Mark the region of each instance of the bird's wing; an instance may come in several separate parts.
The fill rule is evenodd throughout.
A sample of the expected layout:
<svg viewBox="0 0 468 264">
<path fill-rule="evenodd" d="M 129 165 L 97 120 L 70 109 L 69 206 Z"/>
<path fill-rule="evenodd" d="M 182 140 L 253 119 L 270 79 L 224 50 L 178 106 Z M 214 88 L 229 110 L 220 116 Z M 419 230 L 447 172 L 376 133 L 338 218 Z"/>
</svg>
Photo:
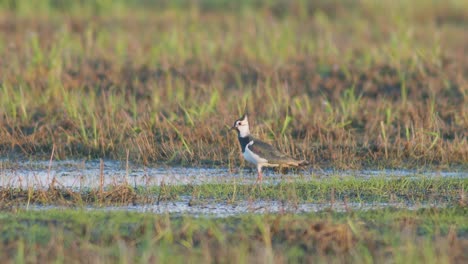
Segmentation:
<svg viewBox="0 0 468 264">
<path fill-rule="evenodd" d="M 297 162 L 296 160 L 279 151 L 271 145 L 267 143 L 257 139 L 252 138 L 253 144 L 249 146 L 249 149 L 253 152 L 257 154 L 261 157 L 266 159 L 269 163 L 274 164 L 287 164 L 293 162 Z"/>
</svg>

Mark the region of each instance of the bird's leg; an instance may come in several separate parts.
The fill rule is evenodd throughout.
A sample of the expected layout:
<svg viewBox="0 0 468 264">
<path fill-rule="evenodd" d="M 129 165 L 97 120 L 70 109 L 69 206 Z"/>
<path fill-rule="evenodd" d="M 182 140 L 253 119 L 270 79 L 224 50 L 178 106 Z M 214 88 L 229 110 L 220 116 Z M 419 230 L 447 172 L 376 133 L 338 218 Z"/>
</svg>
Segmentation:
<svg viewBox="0 0 468 264">
<path fill-rule="evenodd" d="M 259 166 L 257 169 L 258 171 L 258 176 L 256 181 L 256 185 L 258 183 L 262 183 L 262 178 L 263 176 L 262 171 L 262 167 Z"/>
</svg>

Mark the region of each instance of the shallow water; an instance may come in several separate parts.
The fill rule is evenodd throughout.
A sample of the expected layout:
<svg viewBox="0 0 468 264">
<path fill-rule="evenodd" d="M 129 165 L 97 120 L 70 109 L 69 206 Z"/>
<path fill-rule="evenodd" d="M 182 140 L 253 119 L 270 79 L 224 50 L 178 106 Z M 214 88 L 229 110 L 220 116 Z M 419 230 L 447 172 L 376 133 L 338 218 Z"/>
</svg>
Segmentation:
<svg viewBox="0 0 468 264">
<path fill-rule="evenodd" d="M 301 213 L 318 212 L 326 210 L 331 210 L 339 212 L 362 210 L 382 209 L 387 207 L 402 208 L 413 210 L 428 207 L 440 207 L 444 205 L 397 203 L 336 203 L 332 205 L 329 203 L 300 203 L 296 204 L 278 201 L 268 201 L 264 200 L 248 201 L 241 201 L 232 203 L 212 201 L 203 201 L 203 203 L 193 205 L 189 205 L 190 199 L 188 198 L 181 201 L 173 202 L 165 202 L 160 204 L 129 206 L 123 206 L 107 207 L 106 210 L 117 210 L 141 212 L 148 212 L 160 214 L 167 213 L 185 215 L 183 214 L 225 217 L 248 213 L 255 213 L 259 214 L 266 213 Z"/>
<path fill-rule="evenodd" d="M 247 168 L 230 171 L 227 167 L 215 168 L 183 167 L 147 167 L 108 160 L 103 162 L 103 168 L 102 173 L 105 186 L 113 185 L 126 182 L 134 186 L 156 186 L 162 183 L 169 185 L 219 183 L 252 183 L 256 181 L 256 171 Z M 14 162 L 2 160 L 0 164 L 0 187 L 8 187 L 35 188 L 48 187 L 54 178 L 59 186 L 70 188 L 77 188 L 96 187 L 100 185 L 100 178 L 101 172 L 99 160 L 85 161 L 70 160 L 49 162 L 45 161 Z M 441 177 L 464 178 L 468 177 L 468 172 L 449 171 L 382 170 L 326 170 L 304 169 L 306 170 L 291 171 L 285 174 L 277 173 L 272 170 L 266 170 L 264 174 L 265 184 L 276 183 L 286 179 L 314 180 L 330 177 L 350 177 L 361 178 L 384 177 L 390 179 L 401 177 L 416 179 L 424 177 Z"/>
<path fill-rule="evenodd" d="M 48 162 L 44 161 L 12 162 L 0 160 L 0 187 L 47 188 L 54 179 L 56 186 L 79 189 L 83 188 L 96 187 L 100 185 L 100 175 L 102 174 L 105 186 L 113 185 L 126 182 L 135 186 L 157 186 L 163 183 L 167 185 L 218 183 L 254 183 L 256 179 L 256 171 L 248 168 L 231 171 L 227 168 L 165 167 L 147 167 L 123 163 L 116 161 L 104 161 L 102 171 L 100 160 L 84 161 L 77 161 L 73 160 Z M 205 199 L 193 201 L 191 197 L 183 196 L 174 201 L 162 201 L 158 203 L 121 206 L 95 207 L 87 205 L 86 210 L 93 210 L 146 212 L 158 214 L 166 214 L 224 217 L 248 213 L 303 213 L 330 210 L 337 211 L 382 209 L 386 207 L 403 208 L 413 210 L 429 207 L 446 207 L 443 203 L 432 204 L 428 203 L 414 203 L 410 201 L 403 201 L 386 203 L 369 201 L 346 203 L 340 202 L 332 203 L 295 203 L 291 201 L 284 202 L 277 200 L 241 200 L 230 202 L 223 200 Z M 362 170 L 356 171 L 312 170 L 289 171 L 285 174 L 277 173 L 271 170 L 265 171 L 264 184 L 274 184 L 284 180 L 319 180 L 331 177 L 350 177 L 366 179 L 377 177 L 382 177 L 386 179 L 403 178 L 419 179 L 430 177 L 449 177 L 464 178 L 468 177 L 467 172 L 447 172 L 396 170 Z M 31 205 L 26 209 L 39 210 L 57 209 L 62 207 L 50 206 Z"/>
<path fill-rule="evenodd" d="M 167 201 L 158 203 L 141 205 L 115 206 L 98 207 L 90 206 L 84 208 L 88 210 L 121 211 L 161 214 L 184 215 L 218 217 L 226 217 L 240 215 L 248 213 L 254 214 L 275 213 L 305 213 L 327 211 L 343 212 L 361 210 L 366 211 L 387 208 L 398 208 L 412 210 L 417 210 L 423 208 L 431 208 L 436 207 L 441 208 L 447 206 L 441 203 L 434 204 L 430 203 L 393 202 L 385 203 L 359 202 L 346 203 L 340 202 L 332 204 L 330 203 L 299 203 L 283 202 L 275 200 L 263 200 L 247 201 L 243 200 L 230 203 L 225 201 L 207 200 L 200 202 L 193 202 L 190 197 L 182 197 L 176 201 Z M 50 206 L 29 206 L 27 209 L 36 210 L 64 209 L 68 207 Z"/>
</svg>

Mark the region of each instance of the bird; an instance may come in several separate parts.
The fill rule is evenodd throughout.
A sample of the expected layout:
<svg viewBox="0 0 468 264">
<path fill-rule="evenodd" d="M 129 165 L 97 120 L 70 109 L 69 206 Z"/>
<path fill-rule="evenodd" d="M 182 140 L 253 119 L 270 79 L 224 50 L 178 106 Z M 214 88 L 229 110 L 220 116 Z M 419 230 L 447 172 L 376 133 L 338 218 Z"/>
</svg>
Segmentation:
<svg viewBox="0 0 468 264">
<path fill-rule="evenodd" d="M 256 183 L 261 182 L 263 177 L 262 170 L 263 167 L 298 167 L 310 164 L 305 160 L 297 160 L 281 152 L 271 145 L 253 137 L 250 133 L 247 113 L 235 121 L 231 129 L 237 131 L 239 142 L 244 159 L 253 164 L 256 165 L 258 174 Z"/>
</svg>

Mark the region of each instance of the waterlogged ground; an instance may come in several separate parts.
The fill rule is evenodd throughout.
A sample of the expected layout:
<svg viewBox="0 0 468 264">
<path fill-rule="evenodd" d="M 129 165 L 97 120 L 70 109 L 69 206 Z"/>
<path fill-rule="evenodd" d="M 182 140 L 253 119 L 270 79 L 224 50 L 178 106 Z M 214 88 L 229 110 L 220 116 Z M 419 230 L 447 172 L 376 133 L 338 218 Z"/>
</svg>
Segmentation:
<svg viewBox="0 0 468 264">
<path fill-rule="evenodd" d="M 35 187 L 47 187 L 54 178 L 61 186 L 69 188 L 77 188 L 96 187 L 100 185 L 100 178 L 103 174 L 104 186 L 113 185 L 126 182 L 134 186 L 151 186 L 163 184 L 170 185 L 219 183 L 256 183 L 256 171 L 249 168 L 239 169 L 232 171 L 225 167 L 215 168 L 180 167 L 145 167 L 117 161 L 102 161 L 102 170 L 100 160 L 86 161 L 38 161 L 18 162 L 0 161 L 0 187 L 20 187 L 24 188 Z M 284 181 L 298 179 L 302 180 L 321 179 L 332 176 L 347 178 L 352 177 L 366 179 L 378 177 L 384 177 L 389 179 L 401 177 L 415 179 L 432 177 L 463 178 L 468 177 L 468 172 L 462 171 L 427 171 L 405 170 L 330 170 L 303 169 L 295 171 L 290 171 L 283 174 L 268 169 L 265 173 L 265 184 L 272 184 Z"/>
<path fill-rule="evenodd" d="M 84 208 L 89 211 L 101 210 L 112 211 L 123 211 L 145 213 L 181 215 L 188 215 L 208 217 L 225 217 L 236 216 L 244 214 L 287 213 L 306 213 L 327 211 L 342 212 L 357 211 L 355 210 L 364 211 L 389 208 L 415 210 L 426 208 L 445 208 L 448 204 L 434 203 L 421 203 L 399 202 L 382 203 L 378 202 L 344 203 L 340 202 L 335 204 L 325 203 L 302 203 L 294 204 L 271 200 L 241 201 L 233 203 L 229 203 L 212 200 L 201 203 L 193 204 L 191 197 L 182 197 L 179 201 L 163 202 L 157 204 L 139 205 L 115 206 L 97 207 L 91 206 Z M 65 207 L 53 206 L 43 206 L 35 205 L 26 209 L 35 210 L 60 209 Z"/>
<path fill-rule="evenodd" d="M 355 179 L 361 185 L 363 181 L 409 179 L 415 182 L 436 179 L 446 179 L 461 180 L 463 185 L 468 177 L 468 173 L 461 171 L 362 170 L 358 171 L 342 171 L 307 169 L 292 171 L 283 174 L 270 170 L 266 171 L 263 190 L 255 185 L 256 177 L 255 171 L 245 168 L 231 171 L 227 168 L 147 167 L 116 161 L 42 161 L 12 162 L 4 160 L 0 162 L 0 188 L 47 189 L 52 182 L 57 187 L 78 191 L 99 188 L 102 182 L 103 188 L 110 188 L 125 183 L 135 188 L 145 189 L 160 188 L 158 192 L 148 193 L 148 202 L 118 205 L 85 205 L 86 210 L 97 210 L 143 212 L 162 214 L 190 215 L 224 217 L 248 213 L 305 213 L 329 210 L 340 212 L 360 210 L 361 211 L 391 207 L 414 210 L 434 207 L 443 208 L 453 205 L 453 194 L 443 194 L 452 191 L 450 186 L 445 189 L 433 191 L 443 195 L 436 198 L 432 195 L 425 194 L 425 186 L 420 186 L 423 194 L 417 192 L 409 196 L 410 190 L 403 194 L 401 199 L 380 199 L 379 194 L 366 195 L 360 186 L 352 187 L 348 190 L 344 190 L 345 196 L 355 197 L 357 192 L 363 192 L 363 198 L 349 200 L 337 198 L 332 194 L 327 198 L 297 198 L 298 194 L 285 195 L 280 186 L 277 195 L 243 195 L 235 196 L 236 191 L 227 196 L 203 197 L 205 186 L 231 186 L 235 190 L 237 186 L 251 186 L 250 193 L 260 193 L 267 188 L 274 188 L 284 183 L 291 184 L 298 182 L 327 182 L 332 177 L 339 186 L 341 180 Z M 191 195 L 182 192 L 177 195 L 166 195 L 161 199 L 162 187 L 171 186 L 196 186 L 192 189 L 200 188 L 199 192 L 193 191 Z M 28 209 L 40 210 L 61 208 L 60 206 L 44 204 L 27 204 Z M 460 199 L 465 200 L 464 187 L 458 182 L 453 186 L 456 197 L 460 191 Z M 382 188 L 381 195 L 394 197 Z M 430 182 L 427 188 L 433 188 Z M 322 188 L 318 185 L 313 188 Z M 167 196 L 173 197 L 167 200 Z"/>
<path fill-rule="evenodd" d="M 185 263 L 188 258 L 195 263 L 224 262 L 228 259 L 235 263 L 275 262 L 282 263 L 296 262 L 355 263 L 377 262 L 408 263 L 467 263 L 468 255 L 467 197 L 468 175 L 462 171 L 439 172 L 429 171 L 385 170 L 341 171 L 308 169 L 282 174 L 267 170 L 263 185 L 255 185 L 256 173 L 248 169 L 161 167 L 147 167 L 115 161 L 40 161 L 14 162 L 3 160 L 0 164 L 0 249 L 17 262 L 62 262 L 68 258 L 88 263 L 117 262 L 131 262 Z"/>
</svg>

